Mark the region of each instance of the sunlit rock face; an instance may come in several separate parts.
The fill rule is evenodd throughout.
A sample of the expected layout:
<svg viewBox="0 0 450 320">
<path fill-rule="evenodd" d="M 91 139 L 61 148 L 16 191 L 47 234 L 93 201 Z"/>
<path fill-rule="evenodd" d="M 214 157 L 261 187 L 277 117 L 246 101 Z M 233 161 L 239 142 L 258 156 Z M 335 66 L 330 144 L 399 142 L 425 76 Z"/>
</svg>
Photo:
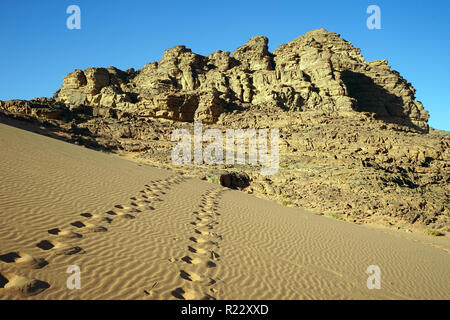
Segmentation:
<svg viewBox="0 0 450 320">
<path fill-rule="evenodd" d="M 81 105 L 95 108 L 114 108 L 121 112 L 129 112 L 144 116 L 166 118 L 181 121 L 201 120 L 206 123 L 215 123 L 221 114 L 237 107 L 244 108 L 249 104 L 278 106 L 283 110 L 310 110 L 370 112 L 383 119 L 396 120 L 427 131 L 428 113 L 415 98 L 415 89 L 395 71 L 391 70 L 386 60 L 366 62 L 358 49 L 335 33 L 329 32 L 324 29 L 318 29 L 307 33 L 288 43 L 282 45 L 272 53 L 268 50 L 268 38 L 261 36 L 252 38 L 244 45 L 236 49 L 234 53 L 217 51 L 207 56 L 198 55 L 181 45 L 165 51 L 160 61 L 149 63 L 136 73 L 133 68 L 123 72 L 113 67 L 76 70 L 65 77 L 61 88 L 55 96 L 56 101 L 63 102 L 76 111 Z M 118 114 L 109 112 L 98 112 L 96 114 Z"/>
</svg>

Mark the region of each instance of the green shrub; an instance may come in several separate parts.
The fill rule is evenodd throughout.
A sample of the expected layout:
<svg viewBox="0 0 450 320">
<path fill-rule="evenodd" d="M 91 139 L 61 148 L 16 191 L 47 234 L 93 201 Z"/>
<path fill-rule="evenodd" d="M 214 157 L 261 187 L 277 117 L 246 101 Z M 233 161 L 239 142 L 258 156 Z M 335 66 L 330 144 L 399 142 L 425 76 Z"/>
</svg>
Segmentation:
<svg viewBox="0 0 450 320">
<path fill-rule="evenodd" d="M 214 176 L 207 176 L 206 179 L 208 182 L 216 184 L 218 183 L 217 178 Z"/>
<path fill-rule="evenodd" d="M 426 233 L 431 236 L 441 236 L 444 234 L 440 232 L 440 231 L 428 228 L 427 230 L 426 228 Z"/>
<path fill-rule="evenodd" d="M 292 204 L 290 200 L 283 200 L 282 203 L 283 206 L 288 206 Z"/>
<path fill-rule="evenodd" d="M 324 216 L 338 220 L 344 220 L 344 219 L 341 214 L 335 212 L 329 211 L 325 211 L 323 214 Z"/>
</svg>

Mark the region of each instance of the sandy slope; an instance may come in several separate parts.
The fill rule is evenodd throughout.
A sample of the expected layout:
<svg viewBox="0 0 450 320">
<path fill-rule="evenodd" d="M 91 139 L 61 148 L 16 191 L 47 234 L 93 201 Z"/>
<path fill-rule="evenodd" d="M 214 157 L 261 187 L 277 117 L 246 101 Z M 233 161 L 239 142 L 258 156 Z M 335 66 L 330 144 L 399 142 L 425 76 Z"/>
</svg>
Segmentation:
<svg viewBox="0 0 450 320">
<path fill-rule="evenodd" d="M 448 240 L 368 228 L 347 223 L 285 207 L 238 192 L 229 190 L 198 180 L 188 178 L 109 155 L 66 143 L 0 123 L 0 298 L 61 299 L 190 299 L 212 298 L 221 299 L 289 299 L 420 298 L 450 298 L 450 246 Z M 382 290 L 367 290 L 365 269 L 370 265 L 378 265 L 382 272 Z M 77 264 L 81 269 L 81 290 L 68 290 L 66 268 Z"/>
</svg>

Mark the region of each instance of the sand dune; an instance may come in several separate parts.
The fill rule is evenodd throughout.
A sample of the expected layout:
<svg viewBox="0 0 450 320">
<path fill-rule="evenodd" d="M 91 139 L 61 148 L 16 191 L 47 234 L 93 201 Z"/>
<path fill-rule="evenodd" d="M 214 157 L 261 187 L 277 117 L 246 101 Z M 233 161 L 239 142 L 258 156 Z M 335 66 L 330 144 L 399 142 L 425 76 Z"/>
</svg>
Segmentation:
<svg viewBox="0 0 450 320">
<path fill-rule="evenodd" d="M 123 159 L 117 156 L 94 151 L 0 123 L 0 299 L 299 299 L 450 299 L 450 244 L 448 240 L 355 225 L 279 205 L 205 182 Z M 381 269 L 381 290 L 368 290 L 366 268 L 377 264 Z M 66 285 L 69 265 L 78 265 L 81 270 L 81 289 L 69 290 Z"/>
</svg>

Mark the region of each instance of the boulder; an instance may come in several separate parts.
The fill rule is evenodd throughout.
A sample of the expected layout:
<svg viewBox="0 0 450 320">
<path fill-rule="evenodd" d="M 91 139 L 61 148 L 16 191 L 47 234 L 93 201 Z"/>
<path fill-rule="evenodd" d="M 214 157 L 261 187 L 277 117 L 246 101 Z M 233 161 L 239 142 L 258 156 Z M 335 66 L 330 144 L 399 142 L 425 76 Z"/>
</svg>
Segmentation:
<svg viewBox="0 0 450 320">
<path fill-rule="evenodd" d="M 220 184 L 225 187 L 233 189 L 243 189 L 249 186 L 250 184 L 250 179 L 247 173 L 243 172 L 225 172 L 227 173 L 222 173 L 220 176 Z"/>
</svg>

